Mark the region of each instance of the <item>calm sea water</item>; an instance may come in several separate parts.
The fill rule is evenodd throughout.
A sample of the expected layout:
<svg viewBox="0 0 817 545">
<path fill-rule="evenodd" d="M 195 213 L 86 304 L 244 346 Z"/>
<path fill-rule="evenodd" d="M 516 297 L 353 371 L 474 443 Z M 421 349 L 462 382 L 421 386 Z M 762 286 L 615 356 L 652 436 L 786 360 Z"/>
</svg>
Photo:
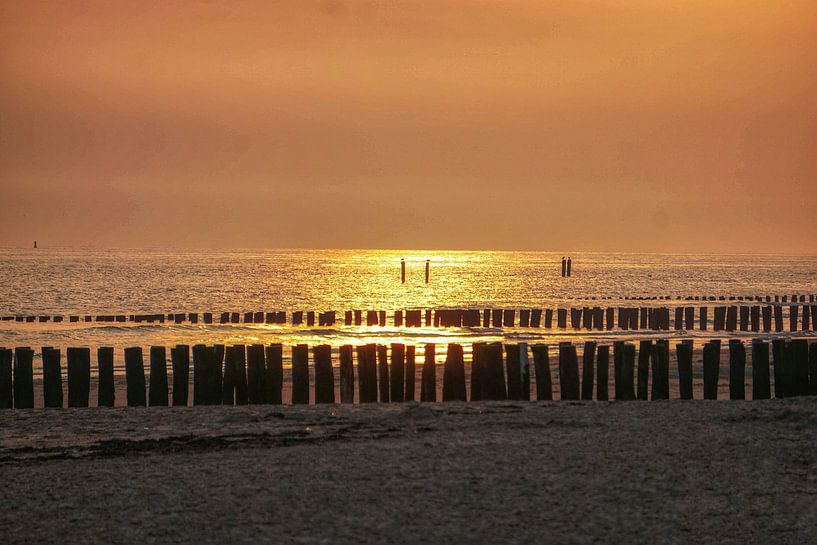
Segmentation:
<svg viewBox="0 0 817 545">
<path fill-rule="evenodd" d="M 0 314 L 88 314 L 300 310 L 339 310 L 356 309 L 384 310 L 445 307 L 550 308 L 588 305 L 594 298 L 612 298 L 595 304 L 618 306 L 625 296 L 671 296 L 672 300 L 652 304 L 677 304 L 675 296 L 817 294 L 817 256 L 622 254 L 587 253 L 573 254 L 573 277 L 560 277 L 561 254 L 532 252 L 317 250 L 120 250 L 56 249 L 0 250 Z M 260 342 L 352 344 L 379 342 L 446 343 L 498 339 L 538 342 L 584 339 L 588 333 L 556 330 L 488 329 L 459 330 L 351 327 L 313 328 L 271 325 L 27 324 L 0 321 L 0 346 L 114 346 Z M 602 339 L 623 335 L 633 339 L 633 332 L 595 332 L 590 335 Z M 400 258 L 407 262 L 407 283 L 400 283 Z M 431 282 L 423 283 L 425 259 L 431 260 Z M 661 332 L 660 336 L 674 336 L 677 332 Z"/>
</svg>

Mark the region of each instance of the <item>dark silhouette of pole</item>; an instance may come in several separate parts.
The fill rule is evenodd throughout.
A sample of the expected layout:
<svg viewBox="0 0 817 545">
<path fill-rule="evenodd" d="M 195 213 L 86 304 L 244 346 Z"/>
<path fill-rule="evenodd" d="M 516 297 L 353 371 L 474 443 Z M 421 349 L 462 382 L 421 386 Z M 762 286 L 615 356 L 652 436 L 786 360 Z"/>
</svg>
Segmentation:
<svg viewBox="0 0 817 545">
<path fill-rule="evenodd" d="M 429 283 L 430 273 L 430 260 L 426 260 L 425 265 L 425 284 Z"/>
<path fill-rule="evenodd" d="M 405 283 L 406 273 L 406 268 L 405 259 L 401 259 L 401 283 Z"/>
<path fill-rule="evenodd" d="M 571 270 L 572 262 L 570 257 L 568 257 L 567 260 L 567 276 L 570 277 L 571 275 Z"/>
<path fill-rule="evenodd" d="M 564 256 L 563 256 L 561 260 L 561 276 L 564 277 L 566 276 L 566 260 Z"/>
</svg>

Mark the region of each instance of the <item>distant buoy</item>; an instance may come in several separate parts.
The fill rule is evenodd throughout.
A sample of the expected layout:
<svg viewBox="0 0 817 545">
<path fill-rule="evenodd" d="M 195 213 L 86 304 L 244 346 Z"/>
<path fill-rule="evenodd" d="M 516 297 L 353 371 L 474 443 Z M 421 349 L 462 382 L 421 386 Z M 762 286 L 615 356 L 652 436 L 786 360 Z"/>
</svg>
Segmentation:
<svg viewBox="0 0 817 545">
<path fill-rule="evenodd" d="M 34 244 L 34 249 L 37 249 L 37 242 L 35 239 Z"/>
</svg>

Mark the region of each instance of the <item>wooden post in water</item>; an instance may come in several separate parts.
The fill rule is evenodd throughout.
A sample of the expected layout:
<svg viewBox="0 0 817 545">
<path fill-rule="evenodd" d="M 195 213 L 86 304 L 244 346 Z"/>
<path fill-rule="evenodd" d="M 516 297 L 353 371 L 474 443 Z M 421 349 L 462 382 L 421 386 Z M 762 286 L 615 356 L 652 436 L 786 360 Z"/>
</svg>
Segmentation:
<svg viewBox="0 0 817 545">
<path fill-rule="evenodd" d="M 334 378 L 331 355 L 331 349 L 330 345 L 319 345 L 313 347 L 313 351 L 315 375 L 315 404 L 335 403 L 334 384 Z"/>
<path fill-rule="evenodd" d="M 308 357 L 308 346 L 305 344 L 299 344 L 292 347 L 292 404 L 309 404 L 310 400 L 310 392 Z"/>
<path fill-rule="evenodd" d="M 406 358 L 404 374 L 405 376 L 405 381 L 404 401 L 415 401 L 416 395 L 415 377 L 416 369 L 416 364 L 415 345 L 410 345 L 406 347 Z"/>
<path fill-rule="evenodd" d="M 726 331 L 735 331 L 737 328 L 737 306 L 727 306 L 726 323 Z"/>
<path fill-rule="evenodd" d="M 739 307 L 740 323 L 739 327 L 740 331 L 748 331 L 749 327 L 749 317 L 750 307 L 743 305 Z"/>
<path fill-rule="evenodd" d="M 808 393 L 812 396 L 817 395 L 817 342 L 812 342 L 809 347 L 809 370 L 810 380 Z"/>
<path fill-rule="evenodd" d="M 549 354 L 548 345 L 542 344 L 536 344 L 531 347 L 534 360 L 534 369 L 536 380 L 536 399 L 540 401 L 543 400 L 552 400 L 552 381 L 549 362 Z"/>
<path fill-rule="evenodd" d="M 194 384 L 193 391 L 193 406 L 208 404 L 208 400 L 207 396 L 209 388 L 208 387 L 210 376 L 207 359 L 207 346 L 200 344 L 192 346 L 193 374 L 193 380 Z"/>
<path fill-rule="evenodd" d="M 13 354 L 12 350 L 0 347 L 0 409 L 12 409 L 14 405 L 13 377 L 12 364 Z"/>
<path fill-rule="evenodd" d="M 569 342 L 561 342 L 559 345 L 559 364 L 560 386 L 560 398 L 564 400 L 578 400 L 580 396 L 579 387 L 578 360 L 575 346 Z"/>
<path fill-rule="evenodd" d="M 176 407 L 179 406 L 183 407 L 188 405 L 188 398 L 190 358 L 190 351 L 188 345 L 177 345 L 171 349 L 171 364 L 173 377 L 172 402 L 172 406 Z"/>
<path fill-rule="evenodd" d="M 609 346 L 603 345 L 598 347 L 597 351 L 596 374 L 596 401 L 607 401 L 609 398 L 608 388 L 609 376 Z"/>
<path fill-rule="evenodd" d="M 421 402 L 436 402 L 436 374 L 435 351 L 435 345 L 431 343 L 426 343 L 424 350 L 424 362 L 421 377 Z"/>
<path fill-rule="evenodd" d="M 771 325 L 772 307 L 767 305 L 767 306 L 762 307 L 762 311 L 763 331 L 766 332 L 771 332 Z"/>
<path fill-rule="evenodd" d="M 708 324 L 708 320 L 707 316 L 708 312 L 706 305 L 699 308 L 699 329 L 706 332 Z"/>
<path fill-rule="evenodd" d="M 14 408 L 34 408 L 33 377 L 33 350 L 28 347 L 17 347 L 14 351 L 13 376 L 13 386 Z"/>
<path fill-rule="evenodd" d="M 703 368 L 704 400 L 717 400 L 720 357 L 720 342 L 711 341 L 704 344 L 703 349 Z"/>
<path fill-rule="evenodd" d="M 248 402 L 248 388 L 246 362 L 246 346 L 242 344 L 235 347 L 235 367 L 236 371 L 235 376 L 235 393 L 236 405 L 246 405 Z"/>
<path fill-rule="evenodd" d="M 782 306 L 776 304 L 773 308 L 774 314 L 775 332 L 782 332 L 784 328 L 783 327 L 783 317 Z"/>
<path fill-rule="evenodd" d="M 425 283 L 428 284 L 430 279 L 430 260 L 426 260 L 425 265 Z"/>
<path fill-rule="evenodd" d="M 465 381 L 463 351 L 462 346 L 456 343 L 449 343 L 444 367 L 443 382 L 443 401 L 467 401 L 467 397 Z"/>
<path fill-rule="evenodd" d="M 283 349 L 282 344 L 269 344 L 265 348 L 265 374 L 264 385 L 265 393 L 264 397 L 266 403 L 270 404 L 279 405 L 283 403 L 282 395 L 283 383 Z"/>
<path fill-rule="evenodd" d="M 553 309 L 545 309 L 545 313 L 544 326 L 547 330 L 552 328 Z"/>
<path fill-rule="evenodd" d="M 406 279 L 406 266 L 405 259 L 401 259 L 401 283 L 404 284 Z"/>
<path fill-rule="evenodd" d="M 789 332 L 796 332 L 798 328 L 798 317 L 799 305 L 790 305 L 789 310 L 789 319 L 790 325 Z"/>
<path fill-rule="evenodd" d="M 385 403 L 390 402 L 390 378 L 388 358 L 387 347 L 384 345 L 377 345 L 377 364 L 379 383 L 380 402 Z"/>
<path fill-rule="evenodd" d="M 639 350 L 637 372 L 637 400 L 648 400 L 650 363 L 652 348 L 652 340 L 641 340 L 639 344 Z"/>
<path fill-rule="evenodd" d="M 522 400 L 530 401 L 531 397 L 530 388 L 530 364 L 528 352 L 528 347 L 527 343 L 519 343 L 519 355 L 521 379 L 521 394 Z"/>
<path fill-rule="evenodd" d="M 790 342 L 793 355 L 793 362 L 794 382 L 793 391 L 795 396 L 805 396 L 809 394 L 809 348 L 807 339 L 795 339 Z"/>
<path fill-rule="evenodd" d="M 59 349 L 48 347 L 42 347 L 42 367 L 44 407 L 49 408 L 63 408 L 63 395 L 61 369 L 61 355 Z"/>
<path fill-rule="evenodd" d="M 225 345 L 221 344 L 216 344 L 208 348 L 209 353 L 207 357 L 207 369 L 211 376 L 208 380 L 208 388 L 207 399 L 209 399 L 209 404 L 213 404 L 217 405 L 222 403 L 223 378 L 223 371 L 225 367 Z"/>
<path fill-rule="evenodd" d="M 150 370 L 148 390 L 148 406 L 168 406 L 168 387 L 166 357 L 166 350 L 164 346 L 151 346 L 149 352 L 149 366 Z"/>
<path fill-rule="evenodd" d="M 659 340 L 653 345 L 651 354 L 652 374 L 652 388 L 651 399 L 655 400 L 660 399 L 664 400 L 669 399 L 669 372 L 668 368 L 669 360 L 668 340 Z"/>
<path fill-rule="evenodd" d="M 392 402 L 400 402 L 404 401 L 405 391 L 405 345 L 400 343 L 391 343 L 391 350 L 390 387 L 390 396 Z"/>
<path fill-rule="evenodd" d="M 124 349 L 127 395 L 127 406 L 132 407 L 140 406 L 143 407 L 147 405 L 146 392 L 146 385 L 144 369 L 142 347 L 129 347 Z"/>
<path fill-rule="evenodd" d="M 557 327 L 564 330 L 567 326 L 567 309 L 561 308 L 557 308 Z"/>
<path fill-rule="evenodd" d="M 486 399 L 486 367 L 485 352 L 486 342 L 476 342 L 472 344 L 472 354 L 471 375 L 470 388 L 471 386 L 470 401 L 480 401 Z"/>
<path fill-rule="evenodd" d="M 593 400 L 594 379 L 593 375 L 594 371 L 594 361 L 595 357 L 596 343 L 591 341 L 586 341 L 584 345 L 582 364 L 582 373 L 581 396 L 581 400 Z"/>
<path fill-rule="evenodd" d="M 265 364 L 265 347 L 261 344 L 252 344 L 247 347 L 247 396 L 249 404 L 265 404 L 265 377 L 266 373 Z"/>
<path fill-rule="evenodd" d="M 679 397 L 683 400 L 689 400 L 693 399 L 693 366 L 692 362 L 693 354 L 693 345 L 691 340 L 685 340 L 676 344 L 676 353 L 678 369 L 679 383 Z"/>
<path fill-rule="evenodd" d="M 238 354 L 236 346 L 226 347 L 221 394 L 221 404 L 231 406 L 236 404 L 236 396 L 235 396 L 238 371 L 238 364 L 237 362 Z"/>
<path fill-rule="evenodd" d="M 499 342 L 487 343 L 484 349 L 485 360 L 483 398 L 491 400 L 506 400 L 508 397 L 503 359 L 503 345 Z"/>
<path fill-rule="evenodd" d="M 635 358 L 635 346 L 630 343 L 623 343 L 621 347 L 622 358 L 621 369 L 622 389 L 621 393 L 622 395 L 621 399 L 629 401 L 636 399 L 636 394 L 634 384 Z"/>
<path fill-rule="evenodd" d="M 745 400 L 745 369 L 746 359 L 745 348 L 742 341 L 735 339 L 730 339 L 729 344 L 730 386 L 730 400 Z"/>
<path fill-rule="evenodd" d="M 785 341 L 782 339 L 772 339 L 772 347 L 774 382 L 774 398 L 780 398 L 784 397 L 784 380 L 786 364 L 786 350 Z"/>
<path fill-rule="evenodd" d="M 771 395 L 770 384 L 769 351 L 769 344 L 759 339 L 752 340 L 752 399 L 770 399 Z"/>
<path fill-rule="evenodd" d="M 359 397 L 360 403 L 372 403 L 377 402 L 377 383 L 376 360 L 376 345 L 371 344 L 357 347 L 358 365 Z"/>
<path fill-rule="evenodd" d="M 114 361 L 114 351 L 113 347 L 99 347 L 97 351 L 98 365 L 98 393 L 97 406 L 102 407 L 113 407 L 115 403 Z"/>
<path fill-rule="evenodd" d="M 521 370 L 519 353 L 520 349 L 519 344 L 509 344 L 504 346 L 505 352 L 507 379 L 507 399 L 512 400 L 522 400 Z"/>
<path fill-rule="evenodd" d="M 694 331 L 694 307 L 685 307 L 684 311 L 685 323 L 685 329 L 688 331 Z"/>
<path fill-rule="evenodd" d="M 340 402 L 343 404 L 350 404 L 354 403 L 354 394 L 355 386 L 353 356 L 353 347 L 350 345 L 344 345 L 340 347 L 339 354 L 340 363 L 339 370 L 340 396 Z"/>
<path fill-rule="evenodd" d="M 87 348 L 75 348 L 69 347 L 66 354 L 67 364 L 68 402 L 68 407 L 89 407 L 90 382 L 90 350 Z"/>
</svg>

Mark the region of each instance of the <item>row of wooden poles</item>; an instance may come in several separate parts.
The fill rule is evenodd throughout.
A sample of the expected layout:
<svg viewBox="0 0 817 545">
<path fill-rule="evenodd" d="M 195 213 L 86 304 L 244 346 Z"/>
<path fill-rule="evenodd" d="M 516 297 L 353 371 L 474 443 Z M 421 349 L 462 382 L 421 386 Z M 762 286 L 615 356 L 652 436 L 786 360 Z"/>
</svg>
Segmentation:
<svg viewBox="0 0 817 545">
<path fill-rule="evenodd" d="M 282 344 L 255 345 L 193 345 L 193 405 L 283 404 L 284 369 Z M 531 400 L 531 369 L 528 344 L 473 343 L 470 366 L 465 365 L 463 347 L 455 343 L 448 344 L 442 379 L 442 401 L 468 401 L 466 369 L 470 369 L 470 400 Z M 341 403 L 354 403 L 356 367 L 359 403 L 415 401 L 415 346 L 395 343 L 390 346 L 371 344 L 358 346 L 344 345 L 339 348 L 339 391 Z M 166 406 L 170 403 L 174 406 L 189 405 L 190 347 L 179 344 L 171 349 L 172 391 L 169 387 L 166 348 L 160 345 L 149 348 L 149 383 L 146 379 L 142 347 L 124 348 L 127 406 Z M 613 344 L 613 380 L 616 400 L 670 399 L 670 343 L 666 340 L 641 340 L 638 345 L 622 341 Z M 608 400 L 610 346 L 585 342 L 580 370 L 576 344 L 565 342 L 558 344 L 559 395 L 563 400 L 594 400 Z M 817 394 L 817 341 L 774 339 L 772 345 L 775 398 Z M 313 382 L 315 403 L 335 403 L 335 375 L 330 345 L 312 346 L 312 370 L 310 374 L 309 347 L 301 343 L 291 348 L 291 403 L 308 405 Z M 34 408 L 33 350 L 26 346 L 13 349 L 0 348 L 0 408 Z M 91 368 L 90 348 L 67 348 L 67 407 L 89 407 Z M 42 349 L 42 386 L 44 407 L 64 407 L 60 349 L 46 347 Z M 770 357 L 769 343 L 759 338 L 751 341 L 752 399 L 771 398 Z M 537 344 L 529 346 L 533 359 L 536 400 L 553 400 L 549 345 Z M 741 340 L 729 340 L 729 399 L 745 399 L 746 346 Z M 721 340 L 712 340 L 703 345 L 703 399 L 717 399 L 720 370 Z M 98 406 L 115 406 L 113 347 L 98 348 Z M 683 340 L 675 345 L 680 399 L 693 399 L 693 341 Z M 426 344 L 421 372 L 420 401 L 437 402 L 437 368 L 434 344 Z"/>
<path fill-rule="evenodd" d="M 394 310 L 392 324 L 396 327 L 476 327 L 493 327 L 552 328 L 555 324 L 557 328 L 566 329 L 569 324 L 572 329 L 611 330 L 618 328 L 624 330 L 694 330 L 697 322 L 699 330 L 707 330 L 709 322 L 709 307 L 680 306 L 674 307 L 595 307 L 547 309 L 474 309 Z M 788 331 L 817 331 L 817 304 L 789 305 L 733 305 L 712 307 L 712 323 L 714 331 L 785 331 L 784 309 L 788 308 Z M 223 312 L 216 316 L 212 313 L 202 313 L 202 323 L 240 324 L 287 324 L 287 312 Z M 83 322 L 111 322 L 184 323 L 199 323 L 199 313 L 84 316 Z M 344 312 L 343 324 L 349 326 L 387 326 L 387 315 L 385 310 L 352 310 Z M 337 325 L 337 312 L 296 311 L 291 313 L 291 326 L 316 326 L 329 327 Z M 48 322 L 52 317 L 40 315 L 39 322 Z M 80 316 L 70 316 L 70 322 L 79 322 Z M 62 322 L 62 317 L 54 316 L 54 322 Z"/>
</svg>

